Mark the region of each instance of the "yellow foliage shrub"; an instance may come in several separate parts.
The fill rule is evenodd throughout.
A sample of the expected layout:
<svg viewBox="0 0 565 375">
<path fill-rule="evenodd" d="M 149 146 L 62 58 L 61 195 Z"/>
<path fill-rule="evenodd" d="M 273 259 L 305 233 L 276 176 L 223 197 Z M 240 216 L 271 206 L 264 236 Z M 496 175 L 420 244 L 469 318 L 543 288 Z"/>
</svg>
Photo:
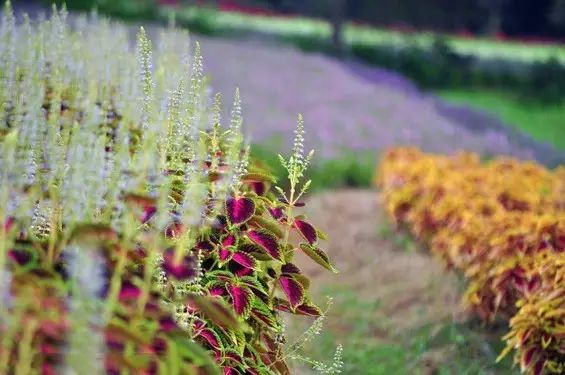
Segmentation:
<svg viewBox="0 0 565 375">
<path fill-rule="evenodd" d="M 499 158 L 483 164 L 476 154 L 463 153 L 450 157 L 424 153 L 414 148 L 395 148 L 385 153 L 379 168 L 376 181 L 380 188 L 386 211 L 395 224 L 405 227 L 450 267 L 461 270 L 470 282 L 464 297 L 465 305 L 489 322 L 497 318 L 511 319 L 511 331 L 506 338 L 510 349 L 515 347 L 522 370 L 534 373 L 563 373 L 565 369 L 565 166 L 550 171 L 533 162 L 523 162 L 506 158 Z"/>
</svg>

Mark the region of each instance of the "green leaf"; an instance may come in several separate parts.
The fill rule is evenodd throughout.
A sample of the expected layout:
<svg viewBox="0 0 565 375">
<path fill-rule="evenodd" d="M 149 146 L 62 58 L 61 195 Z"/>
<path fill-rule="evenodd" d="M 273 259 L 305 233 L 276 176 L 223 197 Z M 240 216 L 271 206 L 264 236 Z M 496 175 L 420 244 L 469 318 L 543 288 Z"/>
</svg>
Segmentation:
<svg viewBox="0 0 565 375">
<path fill-rule="evenodd" d="M 279 222 L 273 219 L 262 216 L 255 215 L 248 221 L 248 225 L 254 226 L 258 228 L 262 228 L 268 230 L 279 238 L 283 238 L 284 234 L 280 226 Z"/>
<path fill-rule="evenodd" d="M 239 330 L 240 326 L 238 320 L 230 306 L 229 306 L 220 298 L 204 296 L 190 295 L 187 299 L 190 304 L 192 305 L 207 318 L 219 326 L 230 329 Z"/>
<path fill-rule="evenodd" d="M 300 247 L 304 252 L 308 256 L 317 263 L 323 267 L 335 273 L 338 273 L 337 269 L 331 264 L 327 255 L 327 254 L 318 248 L 305 243 L 301 243 Z"/>
<path fill-rule="evenodd" d="M 221 374 L 220 370 L 214 361 L 210 356 L 207 351 L 198 344 L 189 340 L 187 337 L 177 335 L 173 339 L 176 345 L 177 350 L 180 356 L 187 359 L 194 364 L 203 369 L 205 374 L 210 375 L 219 375 Z"/>
</svg>

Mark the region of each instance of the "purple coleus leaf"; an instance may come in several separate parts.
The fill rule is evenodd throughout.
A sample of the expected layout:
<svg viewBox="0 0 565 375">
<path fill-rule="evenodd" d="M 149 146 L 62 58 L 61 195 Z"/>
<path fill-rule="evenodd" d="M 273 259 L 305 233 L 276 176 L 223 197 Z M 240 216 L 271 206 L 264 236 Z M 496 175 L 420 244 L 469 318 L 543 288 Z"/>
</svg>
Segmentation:
<svg viewBox="0 0 565 375">
<path fill-rule="evenodd" d="M 294 226 L 300 233 L 304 238 L 307 241 L 312 245 L 316 243 L 318 240 L 318 236 L 315 228 L 309 223 L 305 221 L 301 220 L 295 220 L 294 222 Z"/>
<path fill-rule="evenodd" d="M 225 288 L 221 286 L 217 285 L 209 288 L 209 294 L 212 296 L 222 296 L 226 294 Z"/>
<path fill-rule="evenodd" d="M 230 260 L 231 260 L 233 253 L 232 249 L 230 247 L 234 245 L 236 241 L 235 236 L 231 235 L 227 235 L 222 241 L 222 246 L 220 249 L 219 254 L 219 258 L 222 263 L 224 263 Z"/>
<path fill-rule="evenodd" d="M 141 217 L 141 221 L 143 224 L 147 222 L 155 215 L 156 211 L 156 207 L 154 206 L 146 206 L 143 210 L 142 216 Z"/>
<path fill-rule="evenodd" d="M 257 181 L 250 181 L 246 183 L 251 189 L 254 192 L 259 196 L 264 195 L 267 190 L 267 187 L 265 183 Z"/>
<path fill-rule="evenodd" d="M 219 254 L 219 258 L 222 264 L 230 260 L 231 260 L 233 254 L 229 249 L 225 248 L 221 248 Z"/>
<path fill-rule="evenodd" d="M 300 315 L 316 316 L 320 316 L 322 313 L 318 307 L 309 302 L 308 302 L 298 306 L 295 310 L 295 312 Z"/>
<path fill-rule="evenodd" d="M 285 263 L 281 268 L 281 272 L 284 274 L 300 274 L 301 272 L 299 268 L 294 264 L 292 263 Z"/>
<path fill-rule="evenodd" d="M 22 249 L 12 249 L 8 251 L 8 258 L 15 262 L 16 263 L 20 266 L 24 266 L 29 264 L 34 258 L 34 254 L 30 251 L 29 251 Z"/>
<path fill-rule="evenodd" d="M 530 348 L 524 350 L 521 355 L 520 358 L 520 367 L 522 372 L 524 372 L 531 367 L 534 361 L 538 359 L 539 352 L 538 348 L 534 347 L 530 347 Z"/>
<path fill-rule="evenodd" d="M 203 329 L 198 333 L 197 337 L 199 336 L 214 349 L 220 349 L 220 341 L 218 336 L 213 330 L 205 328 L 206 329 Z"/>
<path fill-rule="evenodd" d="M 233 224 L 238 225 L 243 223 L 250 219 L 254 215 L 255 211 L 255 203 L 252 199 L 243 197 L 237 198 L 229 198 L 226 202 L 226 210 L 228 217 L 229 221 Z"/>
<path fill-rule="evenodd" d="M 233 254 L 232 260 L 245 267 L 251 269 L 255 268 L 256 264 L 256 260 L 250 255 L 244 252 L 237 252 Z"/>
<path fill-rule="evenodd" d="M 9 232 L 15 223 L 15 218 L 13 217 L 8 217 L 4 223 L 3 226 L 4 226 L 4 230 L 5 232 Z"/>
<path fill-rule="evenodd" d="M 250 310 L 253 299 L 253 294 L 250 289 L 246 287 L 234 285 L 229 285 L 227 289 L 229 293 L 232 298 L 232 304 L 235 312 L 239 315 L 248 315 Z"/>
<path fill-rule="evenodd" d="M 305 296 L 305 292 L 302 284 L 293 278 L 286 276 L 281 276 L 279 279 L 279 283 L 291 306 L 292 310 L 295 310 L 297 306 L 301 305 L 303 303 Z"/>
<path fill-rule="evenodd" d="M 275 306 L 278 310 L 299 315 L 314 316 L 321 316 L 321 310 L 310 302 L 308 301 L 305 302 L 292 311 L 291 307 L 288 301 L 276 297 L 275 302 Z"/>
<path fill-rule="evenodd" d="M 193 256 L 187 255 L 182 255 L 179 260 L 176 260 L 175 251 L 171 248 L 165 251 L 164 256 L 163 269 L 166 275 L 170 277 L 174 278 L 178 280 L 185 280 L 190 279 L 196 276 L 196 260 Z"/>
<path fill-rule="evenodd" d="M 284 214 L 283 208 L 279 207 L 275 207 L 273 208 L 269 208 L 269 211 L 271 215 L 274 219 L 279 220 L 282 218 L 283 218 Z"/>
<path fill-rule="evenodd" d="M 282 260 L 281 253 L 278 245 L 277 238 L 272 234 L 267 231 L 263 230 L 252 230 L 247 233 L 249 239 L 258 245 L 273 258 L 278 260 Z"/>
<path fill-rule="evenodd" d="M 162 332 L 170 332 L 179 329 L 175 321 L 172 317 L 164 317 L 159 320 L 159 327 Z"/>
<path fill-rule="evenodd" d="M 128 280 L 127 280 L 122 283 L 121 288 L 119 294 L 119 300 L 123 301 L 128 300 L 134 300 L 138 299 L 141 295 L 141 290 L 130 281 Z"/>
</svg>

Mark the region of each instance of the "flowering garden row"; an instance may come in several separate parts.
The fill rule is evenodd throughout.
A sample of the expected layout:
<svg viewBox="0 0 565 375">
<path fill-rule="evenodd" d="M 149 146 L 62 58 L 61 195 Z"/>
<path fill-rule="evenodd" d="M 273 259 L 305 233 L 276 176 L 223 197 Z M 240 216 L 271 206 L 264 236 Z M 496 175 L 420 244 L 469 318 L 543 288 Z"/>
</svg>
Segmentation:
<svg viewBox="0 0 565 375">
<path fill-rule="evenodd" d="M 465 305 L 488 322 L 498 319 L 509 319 L 510 331 L 505 337 L 507 346 L 501 357 L 514 349 L 522 371 L 537 374 L 565 373 L 565 166 L 550 171 L 532 162 L 521 162 L 511 159 L 501 158 L 482 164 L 477 155 L 464 153 L 451 157 L 427 154 L 413 148 L 396 148 L 387 152 L 383 157 L 378 176 L 387 213 L 396 224 L 405 227 L 449 267 L 459 270 L 468 278 L 469 285 L 464 297 Z"/>
<path fill-rule="evenodd" d="M 290 180 L 290 191 L 272 190 L 273 178 L 249 162 L 249 149 L 243 142 L 239 91 L 235 94 L 231 119 L 222 127 L 220 95 L 211 98 L 203 72 L 199 47 L 190 48 L 187 33 L 175 29 L 161 30 L 156 49 L 143 29 L 138 33 L 136 49 L 131 48 L 129 30 L 124 26 L 96 18 L 77 17 L 71 26 L 66 11 L 55 11 L 50 19 L 34 23 L 26 18 L 17 23 L 7 2 L 0 27 L 0 373 L 31 374 L 124 374 L 289 374 L 286 359 L 299 356 L 300 343 L 285 344 L 281 312 L 318 317 L 322 312 L 307 296 L 310 282 L 293 262 L 294 252 L 301 251 L 325 268 L 334 270 L 318 242 L 324 236 L 295 211 L 310 182 L 303 183 L 302 176 L 311 156 L 303 153 L 303 123 L 299 118 L 292 155 L 281 159 Z M 330 373 L 339 372 L 339 360 L 331 367 L 309 360 L 311 364 Z"/>
</svg>

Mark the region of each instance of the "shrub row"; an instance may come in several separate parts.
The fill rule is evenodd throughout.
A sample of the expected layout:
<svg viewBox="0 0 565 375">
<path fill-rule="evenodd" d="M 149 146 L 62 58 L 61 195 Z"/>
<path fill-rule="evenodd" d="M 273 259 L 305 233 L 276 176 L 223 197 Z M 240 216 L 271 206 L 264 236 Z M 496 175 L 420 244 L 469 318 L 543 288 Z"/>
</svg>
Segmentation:
<svg viewBox="0 0 565 375">
<path fill-rule="evenodd" d="M 390 43 L 375 43 L 354 39 L 348 44 L 348 52 L 351 56 L 367 63 L 396 71 L 410 78 L 423 88 L 430 89 L 458 88 L 462 87 L 502 89 L 521 94 L 526 100 L 533 100 L 559 102 L 565 98 L 565 65 L 553 58 L 543 61 L 521 62 L 509 57 L 490 59 L 460 53 L 441 37 L 437 37 L 433 43 L 403 42 L 400 47 L 392 37 Z M 117 2 L 106 0 L 95 1 L 89 0 L 68 3 L 73 9 L 88 10 L 95 6 L 102 13 L 126 19 L 151 19 L 168 21 L 170 15 L 174 14 L 178 24 L 205 35 L 239 37 L 250 33 L 263 32 L 259 24 L 250 22 L 243 24 L 230 25 L 219 21 L 219 11 L 211 8 L 203 8 L 185 7 L 178 10 L 159 9 L 158 5 L 153 1 L 142 2 L 131 0 Z M 319 30 L 302 29 L 300 21 L 296 21 L 296 29 L 287 28 L 267 33 L 307 51 L 314 51 L 330 53 L 334 52 L 329 36 Z M 252 19 L 255 15 L 241 16 Z"/>
<path fill-rule="evenodd" d="M 489 322 L 499 319 L 510 319 L 510 332 L 505 338 L 508 345 L 502 356 L 515 348 L 522 371 L 536 374 L 547 373 L 562 373 L 565 369 L 565 166 L 550 171 L 532 162 L 522 162 L 501 157 L 482 165 L 476 154 L 464 153 L 451 157 L 427 154 L 413 148 L 397 148 L 389 151 L 383 157 L 378 174 L 378 180 L 387 213 L 396 224 L 404 226 L 447 265 L 464 273 L 470 283 L 463 299 L 468 307 Z"/>
<path fill-rule="evenodd" d="M 209 97 L 198 44 L 192 53 L 186 32 L 172 29 L 160 31 L 156 49 L 143 29 L 138 33 L 136 49 L 131 48 L 128 27 L 95 18 L 78 17 L 71 28 L 65 11 L 55 11 L 50 19 L 33 24 L 28 18 L 18 25 L 7 2 L 0 28 L 0 373 L 151 374 L 289 374 L 286 361 L 300 346 L 285 345 L 281 313 L 314 316 L 323 314 L 307 295 L 310 282 L 293 262 L 295 251 L 301 251 L 328 270 L 335 271 L 317 243 L 325 236 L 298 214 L 300 199 L 310 183 L 301 180 L 312 155 L 303 155 L 303 126 L 300 118 L 292 156 L 281 159 L 290 181 L 288 194 L 281 189 L 270 191 L 275 182 L 269 174 L 253 166 L 241 132 L 243 120 L 237 91 L 228 127 L 221 126 L 221 96 Z M 327 372 L 338 371 L 338 363 L 326 368 Z"/>
<path fill-rule="evenodd" d="M 541 61 L 520 61 L 511 56 L 498 58 L 485 58 L 470 54 L 464 54 L 456 50 L 447 39 L 439 36 L 429 43 L 410 42 L 409 36 L 399 44 L 399 39 L 391 37 L 389 42 L 375 42 L 365 39 L 352 37 L 347 46 L 347 54 L 369 64 L 394 70 L 410 78 L 423 88 L 434 89 L 461 87 L 502 89 L 521 94 L 526 100 L 561 101 L 565 98 L 565 66 L 554 57 Z M 317 28 L 305 28 L 297 19 L 295 30 L 289 27 L 285 29 L 263 30 L 260 22 L 252 23 L 252 15 L 239 17 L 250 17 L 250 23 L 232 25 L 217 21 L 219 13 L 211 9 L 183 8 L 179 11 L 163 12 L 163 15 L 174 14 L 178 23 L 192 30 L 203 34 L 229 37 L 240 36 L 250 33 L 265 32 L 306 51 L 334 53 L 335 49 L 331 44 L 330 35 Z"/>
</svg>

